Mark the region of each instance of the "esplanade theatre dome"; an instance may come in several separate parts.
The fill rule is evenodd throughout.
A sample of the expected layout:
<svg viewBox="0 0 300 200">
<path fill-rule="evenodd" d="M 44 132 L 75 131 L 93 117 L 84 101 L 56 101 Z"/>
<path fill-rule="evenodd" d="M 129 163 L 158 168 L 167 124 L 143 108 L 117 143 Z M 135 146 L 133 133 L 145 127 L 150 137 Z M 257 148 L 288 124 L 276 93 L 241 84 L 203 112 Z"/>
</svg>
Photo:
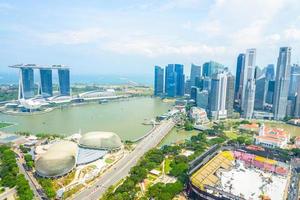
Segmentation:
<svg viewBox="0 0 300 200">
<path fill-rule="evenodd" d="M 93 132 L 84 133 L 79 142 L 80 147 L 95 149 L 112 150 L 121 148 L 122 144 L 120 137 L 116 134 L 112 132 L 102 132 L 97 131 Z"/>
<path fill-rule="evenodd" d="M 75 167 L 78 149 L 78 147 L 76 143 L 68 141 L 60 141 L 50 146 L 47 152 L 43 154 L 36 160 L 35 165 L 36 170 L 37 174 L 43 177 L 57 177 L 62 176 L 68 173 Z"/>
</svg>

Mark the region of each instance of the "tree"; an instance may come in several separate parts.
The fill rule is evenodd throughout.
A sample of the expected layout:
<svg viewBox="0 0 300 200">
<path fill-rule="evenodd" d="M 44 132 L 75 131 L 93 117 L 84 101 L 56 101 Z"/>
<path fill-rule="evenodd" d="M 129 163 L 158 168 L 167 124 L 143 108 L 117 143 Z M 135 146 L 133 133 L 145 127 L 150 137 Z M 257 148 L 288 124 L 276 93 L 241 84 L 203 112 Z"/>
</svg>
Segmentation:
<svg viewBox="0 0 300 200">
<path fill-rule="evenodd" d="M 25 178 L 23 174 L 19 174 L 17 177 L 16 186 L 18 187 L 16 187 L 18 195 L 20 200 L 32 200 L 34 196 L 33 192 L 30 187 L 28 182 Z"/>
<path fill-rule="evenodd" d="M 184 124 L 184 127 L 186 131 L 190 131 L 194 129 L 193 124 L 188 120 L 186 120 Z"/>
<path fill-rule="evenodd" d="M 38 180 L 42 187 L 44 191 L 48 198 L 52 199 L 53 198 L 56 196 L 56 193 L 54 189 L 52 184 L 51 179 L 43 178 L 39 178 Z"/>
</svg>

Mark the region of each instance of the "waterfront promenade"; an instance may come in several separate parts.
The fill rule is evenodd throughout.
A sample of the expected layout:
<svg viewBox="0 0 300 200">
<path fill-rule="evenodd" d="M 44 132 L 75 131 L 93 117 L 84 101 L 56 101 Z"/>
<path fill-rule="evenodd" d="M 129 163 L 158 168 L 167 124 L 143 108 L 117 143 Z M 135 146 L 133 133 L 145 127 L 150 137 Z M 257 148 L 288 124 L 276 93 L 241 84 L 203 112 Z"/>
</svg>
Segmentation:
<svg viewBox="0 0 300 200">
<path fill-rule="evenodd" d="M 158 126 L 149 134 L 137 144 L 136 148 L 133 151 L 126 155 L 120 160 L 111 168 L 106 172 L 91 186 L 86 189 L 75 195 L 72 199 L 79 200 L 98 200 L 104 193 L 109 187 L 119 182 L 119 181 L 127 176 L 131 168 L 136 165 L 138 160 L 148 151 L 158 145 L 163 138 L 167 135 L 169 131 L 173 128 L 175 124 L 171 118 L 170 120 L 164 121 Z"/>
</svg>

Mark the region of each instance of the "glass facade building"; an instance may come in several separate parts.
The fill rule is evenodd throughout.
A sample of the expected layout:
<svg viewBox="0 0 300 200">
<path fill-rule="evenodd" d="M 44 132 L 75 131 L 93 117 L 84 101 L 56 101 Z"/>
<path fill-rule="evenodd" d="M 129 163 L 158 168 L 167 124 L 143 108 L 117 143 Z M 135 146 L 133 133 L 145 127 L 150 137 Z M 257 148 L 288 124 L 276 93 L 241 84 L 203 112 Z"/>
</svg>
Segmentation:
<svg viewBox="0 0 300 200">
<path fill-rule="evenodd" d="M 210 62 L 207 62 L 203 64 L 203 68 L 202 75 L 206 77 L 212 77 L 213 74 L 218 73 L 224 71 L 224 66 L 222 64 L 212 61 L 208 61 Z"/>
<path fill-rule="evenodd" d="M 289 97 L 294 97 L 296 95 L 298 87 L 300 87 L 300 66 L 295 64 L 291 67 L 290 83 L 289 86 Z"/>
<path fill-rule="evenodd" d="M 184 66 L 181 64 L 175 64 L 176 80 L 177 78 L 176 83 L 176 96 L 184 96 L 185 83 Z"/>
<path fill-rule="evenodd" d="M 235 100 L 238 102 L 240 102 L 242 92 L 243 76 L 243 72 L 245 64 L 245 54 L 242 53 L 238 55 L 237 62 L 236 74 L 235 87 Z"/>
<path fill-rule="evenodd" d="M 176 95 L 176 86 L 177 76 L 175 70 L 175 66 L 172 64 L 170 64 L 166 66 L 165 73 L 165 92 L 168 97 L 175 97 Z"/>
<path fill-rule="evenodd" d="M 161 95 L 165 92 L 163 90 L 164 88 L 164 69 L 162 67 L 156 66 L 155 65 L 155 69 L 154 86 L 154 95 L 157 96 Z"/>
<path fill-rule="evenodd" d="M 275 76 L 275 73 L 274 64 L 269 64 L 266 68 L 266 72 L 265 73 L 267 80 L 274 80 Z"/>
<path fill-rule="evenodd" d="M 50 69 L 40 69 L 40 74 L 41 86 L 40 90 L 41 90 L 40 92 L 43 97 L 49 97 L 53 96 L 53 92 L 52 79 L 52 70 Z"/>
<path fill-rule="evenodd" d="M 26 99 L 33 98 L 34 96 L 34 72 L 32 68 L 21 68 L 20 74 L 21 73 L 19 88 L 19 99 Z"/>
<path fill-rule="evenodd" d="M 234 101 L 234 93 L 235 91 L 234 87 L 235 81 L 235 77 L 231 74 L 227 74 L 227 80 L 226 97 L 226 104 L 227 116 L 231 117 L 233 115 L 234 109 L 233 111 Z"/>
<path fill-rule="evenodd" d="M 190 80 L 190 86 L 192 87 L 197 85 L 195 85 L 196 83 L 196 78 L 200 78 L 202 75 L 202 67 L 194 64 L 191 64 Z"/>
<path fill-rule="evenodd" d="M 65 96 L 70 96 L 70 73 L 69 69 L 58 69 L 59 85 L 59 87 L 60 95 Z"/>
<path fill-rule="evenodd" d="M 273 106 L 274 118 L 277 120 L 285 119 L 283 118 L 287 115 L 286 114 L 288 99 L 288 95 L 290 78 L 291 64 L 290 65 L 291 59 L 291 48 L 289 47 L 281 47 L 279 51 L 279 55 L 278 57 L 276 74 L 275 85 L 274 97 Z"/>
</svg>

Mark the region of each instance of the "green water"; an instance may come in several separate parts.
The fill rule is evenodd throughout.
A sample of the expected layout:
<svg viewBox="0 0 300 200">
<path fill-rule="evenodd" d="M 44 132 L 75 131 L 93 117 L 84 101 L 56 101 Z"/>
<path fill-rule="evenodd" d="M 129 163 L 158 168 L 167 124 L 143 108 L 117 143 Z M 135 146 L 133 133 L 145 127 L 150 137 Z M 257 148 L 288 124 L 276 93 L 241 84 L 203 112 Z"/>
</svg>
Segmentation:
<svg viewBox="0 0 300 200">
<path fill-rule="evenodd" d="M 16 116 L 12 115 L 0 114 L 0 121 L 16 123 L 17 125 L 2 129 L 0 130 L 9 132 L 22 131 L 30 132 L 34 134 L 41 133 L 48 133 L 66 135 L 71 135 L 81 130 L 82 133 L 89 131 L 111 131 L 116 133 L 124 140 L 130 140 L 135 139 L 145 134 L 149 130 L 151 129 L 151 126 L 142 125 L 145 119 L 151 119 L 166 112 L 171 106 L 172 104 L 164 103 L 159 99 L 147 97 L 142 97 L 138 98 L 133 98 L 126 100 L 115 101 L 104 104 L 90 104 L 66 108 L 64 109 L 57 109 L 48 113 L 22 116 Z"/>
</svg>

